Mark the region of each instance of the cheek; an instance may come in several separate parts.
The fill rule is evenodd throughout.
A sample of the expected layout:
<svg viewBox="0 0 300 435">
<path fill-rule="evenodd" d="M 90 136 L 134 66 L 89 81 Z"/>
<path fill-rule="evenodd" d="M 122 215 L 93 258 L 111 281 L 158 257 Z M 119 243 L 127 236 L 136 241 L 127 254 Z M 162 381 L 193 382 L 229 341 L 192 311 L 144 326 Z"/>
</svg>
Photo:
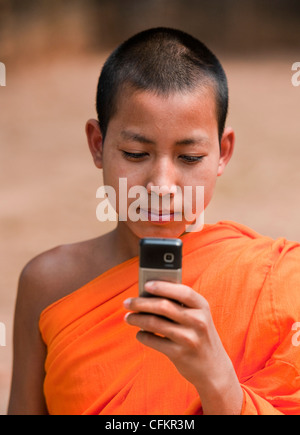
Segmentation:
<svg viewBox="0 0 300 435">
<path fill-rule="evenodd" d="M 119 185 L 119 178 L 126 178 L 131 177 L 131 172 L 128 168 L 125 161 L 122 157 L 121 153 L 116 150 L 111 149 L 107 146 L 104 150 L 103 157 L 103 179 L 105 185 L 109 185 L 115 188 Z"/>
<path fill-rule="evenodd" d="M 207 205 L 208 205 L 212 198 L 214 191 L 216 183 L 217 177 L 217 171 L 214 171 L 209 174 L 208 175 L 204 182 L 204 193 L 205 209 Z"/>
<path fill-rule="evenodd" d="M 205 209 L 207 205 L 208 205 L 212 198 L 216 183 L 217 179 L 218 167 L 218 162 L 214 161 L 213 163 L 207 164 L 200 167 L 190 180 L 185 180 L 185 185 L 193 185 L 193 193 L 196 192 L 196 186 L 200 186 L 204 188 L 204 203 Z M 195 199 L 193 203 L 195 206 Z"/>
<path fill-rule="evenodd" d="M 109 186 L 113 188 L 115 192 L 116 206 L 116 212 L 123 217 L 127 217 L 128 210 L 131 204 L 137 201 L 141 202 L 146 208 L 148 205 L 148 195 L 146 190 L 141 181 L 135 172 L 126 170 L 119 165 L 117 166 L 108 166 L 103 169 L 103 177 L 104 185 Z"/>
</svg>

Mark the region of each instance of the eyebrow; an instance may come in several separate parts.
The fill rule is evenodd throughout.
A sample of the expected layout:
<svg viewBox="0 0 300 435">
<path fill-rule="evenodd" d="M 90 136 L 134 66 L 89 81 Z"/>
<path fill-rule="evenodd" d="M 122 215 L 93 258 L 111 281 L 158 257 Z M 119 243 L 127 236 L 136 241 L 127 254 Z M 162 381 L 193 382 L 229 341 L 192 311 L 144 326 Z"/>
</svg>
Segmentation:
<svg viewBox="0 0 300 435">
<path fill-rule="evenodd" d="M 205 136 L 200 136 L 202 137 L 189 138 L 181 140 L 176 142 L 176 145 L 196 145 L 198 144 L 203 145 L 208 144 L 210 143 L 209 139 Z"/>
<path fill-rule="evenodd" d="M 145 144 L 156 145 L 156 142 L 148 138 L 141 134 L 128 130 L 123 130 L 121 133 L 122 138 L 127 141 L 139 142 L 140 143 Z M 194 138 L 188 138 L 180 140 L 175 142 L 175 145 L 181 146 L 184 145 L 195 145 L 199 144 L 202 145 L 209 144 L 210 142 L 208 137 L 204 136 L 198 136 Z"/>
<path fill-rule="evenodd" d="M 127 141 L 139 142 L 139 143 L 155 145 L 155 142 L 138 133 L 126 130 L 125 130 L 121 132 L 121 134 L 122 138 Z"/>
</svg>

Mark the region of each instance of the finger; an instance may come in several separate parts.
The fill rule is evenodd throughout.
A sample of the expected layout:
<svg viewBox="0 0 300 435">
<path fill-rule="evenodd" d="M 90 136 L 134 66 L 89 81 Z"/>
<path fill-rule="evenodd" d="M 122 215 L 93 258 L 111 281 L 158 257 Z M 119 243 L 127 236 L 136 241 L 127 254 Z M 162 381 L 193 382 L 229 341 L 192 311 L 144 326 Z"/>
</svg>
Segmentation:
<svg viewBox="0 0 300 435">
<path fill-rule="evenodd" d="M 182 284 L 178 284 L 162 281 L 150 281 L 145 284 L 145 290 L 154 296 L 157 296 L 174 300 L 179 303 L 189 308 L 208 308 L 208 303 L 204 297 L 199 294 L 191 288 Z"/>
<path fill-rule="evenodd" d="M 152 314 L 166 318 L 170 321 L 177 323 L 182 323 L 184 317 L 183 314 L 184 308 L 176 303 L 168 299 L 156 298 L 136 298 L 130 299 L 124 302 L 124 306 L 129 310 L 135 312 Z"/>
<path fill-rule="evenodd" d="M 139 331 L 136 337 L 138 341 L 148 347 L 160 352 L 165 355 L 171 359 L 172 359 L 176 352 L 178 353 L 178 346 L 167 338 L 161 337 L 158 336 L 148 332 L 143 331 Z"/>
<path fill-rule="evenodd" d="M 188 327 L 183 326 L 172 323 L 164 319 L 155 316 L 139 314 L 128 314 L 126 318 L 127 323 L 133 326 L 141 327 L 142 332 L 147 332 L 158 337 L 167 339 L 178 346 L 178 349 L 189 349 L 193 350 L 197 348 L 201 342 L 201 335 L 199 336 L 196 331 Z"/>
<path fill-rule="evenodd" d="M 208 304 L 207 303 L 208 310 L 187 308 L 182 306 L 175 302 L 168 299 L 165 299 L 153 297 L 154 298 L 134 298 L 126 300 L 124 303 L 125 308 L 131 311 L 139 313 L 147 313 L 167 319 L 167 320 L 183 326 L 190 327 L 201 332 L 202 330 L 206 329 L 207 322 L 211 317 Z"/>
<path fill-rule="evenodd" d="M 165 337 L 172 341 L 180 343 L 180 338 L 182 335 L 182 331 L 183 327 L 172 322 L 167 319 L 153 315 L 147 314 L 139 314 L 131 313 L 133 314 L 126 315 L 125 319 L 128 324 L 132 326 L 136 326 L 147 332 L 160 335 Z"/>
</svg>

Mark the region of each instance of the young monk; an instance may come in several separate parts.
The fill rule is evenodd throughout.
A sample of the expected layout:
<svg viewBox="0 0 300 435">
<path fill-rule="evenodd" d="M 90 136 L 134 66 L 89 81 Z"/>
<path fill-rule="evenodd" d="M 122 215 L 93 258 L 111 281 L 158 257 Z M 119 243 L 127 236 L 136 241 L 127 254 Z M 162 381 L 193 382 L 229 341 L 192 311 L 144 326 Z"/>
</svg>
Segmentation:
<svg viewBox="0 0 300 435">
<path fill-rule="evenodd" d="M 21 274 L 16 308 L 14 365 L 9 414 L 223 414 L 227 415 L 300 414 L 300 348 L 295 337 L 297 323 L 300 319 L 300 245 L 283 239 L 273 240 L 231 221 L 205 226 L 200 232 L 186 232 L 188 222 L 184 215 L 180 221 L 174 219 L 176 188 L 204 186 L 206 208 L 211 200 L 217 178 L 222 174 L 233 153 L 234 131 L 225 125 L 228 103 L 228 93 L 226 76 L 218 60 L 202 43 L 187 34 L 172 29 L 153 29 L 137 35 L 123 44 L 108 58 L 100 77 L 97 96 L 98 120 L 88 120 L 86 127 L 88 143 L 96 166 L 104 172 L 104 184 L 116 189 L 118 213 L 119 179 L 126 178 L 128 189 L 134 186 L 145 186 L 149 195 L 148 220 L 120 220 L 115 230 L 103 236 L 80 243 L 58 247 L 35 258 L 26 266 Z M 138 264 L 139 242 L 142 237 L 181 238 L 183 243 L 183 283 L 148 282 L 145 287 L 153 298 L 138 298 Z M 149 204 L 154 187 L 160 187 L 160 200 L 168 196 L 172 204 L 168 217 L 162 209 L 153 212 Z M 134 199 L 128 197 L 128 209 Z"/>
</svg>

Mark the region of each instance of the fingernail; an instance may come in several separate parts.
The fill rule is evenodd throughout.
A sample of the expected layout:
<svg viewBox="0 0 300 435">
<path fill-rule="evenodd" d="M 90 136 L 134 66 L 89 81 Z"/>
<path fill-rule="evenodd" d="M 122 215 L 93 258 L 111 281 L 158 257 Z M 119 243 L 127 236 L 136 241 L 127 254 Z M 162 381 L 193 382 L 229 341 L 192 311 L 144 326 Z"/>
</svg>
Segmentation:
<svg viewBox="0 0 300 435">
<path fill-rule="evenodd" d="M 129 308 L 131 304 L 132 298 L 130 298 L 126 299 L 123 303 L 123 304 L 125 308 Z"/>
<path fill-rule="evenodd" d="M 148 281 L 145 285 L 146 288 L 147 286 L 147 289 L 151 289 L 155 288 L 155 281 Z"/>
<path fill-rule="evenodd" d="M 126 313 L 126 315 L 124 316 L 124 320 L 126 323 L 128 318 L 130 314 L 131 313 Z"/>
</svg>

